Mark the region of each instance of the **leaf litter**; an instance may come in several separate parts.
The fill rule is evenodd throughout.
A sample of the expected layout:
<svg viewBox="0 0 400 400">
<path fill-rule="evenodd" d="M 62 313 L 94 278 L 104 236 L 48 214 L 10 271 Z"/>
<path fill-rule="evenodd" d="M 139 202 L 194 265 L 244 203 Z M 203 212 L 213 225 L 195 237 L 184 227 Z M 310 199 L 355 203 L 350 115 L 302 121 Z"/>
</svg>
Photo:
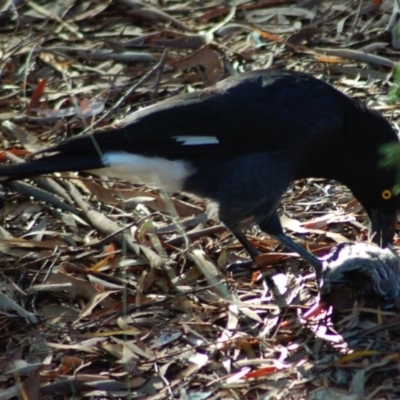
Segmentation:
<svg viewBox="0 0 400 400">
<path fill-rule="evenodd" d="M 206 203 L 114 180 L 83 176 L 71 172 L 16 182 L 1 190 L 0 274 L 0 348 L 0 398 L 55 398 L 205 399 L 228 398 L 253 399 L 386 399 L 399 397 L 400 323 L 398 312 L 371 307 L 356 302 L 345 310 L 313 312 L 319 300 L 315 277 L 310 268 L 294 254 L 283 253 L 276 242 L 255 229 L 247 233 L 250 240 L 264 254 L 255 262 L 253 275 L 231 276 L 222 269 L 229 263 L 247 257 L 240 245 L 218 222 L 206 216 Z M 271 66 L 308 72 L 324 79 L 346 93 L 381 111 L 394 125 L 398 124 L 399 109 L 389 101 L 393 70 L 398 60 L 398 1 L 328 1 L 239 1 L 229 7 L 218 2 L 136 1 L 65 2 L 38 0 L 24 3 L 5 1 L 0 14 L 2 39 L 0 105 L 1 161 L 20 162 L 22 157 L 74 134 L 115 124 L 128 113 L 167 97 L 211 85 L 229 74 Z M 279 208 L 286 231 L 317 255 L 325 255 L 338 244 L 356 240 L 368 241 L 367 217 L 347 189 L 330 180 L 310 179 L 293 183 Z M 274 282 L 274 291 L 267 288 L 266 279 Z"/>
</svg>

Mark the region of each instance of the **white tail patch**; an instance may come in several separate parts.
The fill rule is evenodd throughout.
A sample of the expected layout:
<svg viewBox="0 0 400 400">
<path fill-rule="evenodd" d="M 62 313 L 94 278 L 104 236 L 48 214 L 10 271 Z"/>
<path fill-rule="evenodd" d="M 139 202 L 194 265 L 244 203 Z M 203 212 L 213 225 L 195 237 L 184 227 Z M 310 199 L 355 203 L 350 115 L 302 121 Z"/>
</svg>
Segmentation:
<svg viewBox="0 0 400 400">
<path fill-rule="evenodd" d="M 131 154 L 124 152 L 107 152 L 102 157 L 104 168 L 90 171 L 96 174 L 127 180 L 136 183 L 145 184 L 163 189 L 167 191 L 174 192 L 182 190 L 183 184 L 185 179 L 194 172 L 189 163 L 182 160 L 170 160 L 159 157 L 148 157 L 136 154 Z"/>
<path fill-rule="evenodd" d="M 194 145 L 204 145 L 215 144 L 219 144 L 219 141 L 217 137 L 213 136 L 174 136 L 173 139 L 174 139 L 178 142 L 183 142 L 180 144 L 189 146 Z"/>
</svg>

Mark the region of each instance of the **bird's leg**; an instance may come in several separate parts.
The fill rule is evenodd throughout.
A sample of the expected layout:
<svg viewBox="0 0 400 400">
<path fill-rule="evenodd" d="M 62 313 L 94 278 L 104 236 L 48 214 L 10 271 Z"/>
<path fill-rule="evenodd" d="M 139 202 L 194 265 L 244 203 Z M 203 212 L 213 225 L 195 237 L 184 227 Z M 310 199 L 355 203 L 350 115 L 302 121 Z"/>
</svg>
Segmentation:
<svg viewBox="0 0 400 400">
<path fill-rule="evenodd" d="M 314 268 L 316 275 L 316 277 L 318 288 L 320 285 L 322 274 L 322 262 L 316 257 L 310 253 L 303 247 L 292 240 L 291 238 L 284 234 L 280 221 L 278 214 L 275 212 L 259 223 L 260 229 L 265 232 L 274 237 L 290 249 L 298 254 Z"/>
<path fill-rule="evenodd" d="M 254 262 L 254 259 L 261 253 L 253 247 L 248 240 L 245 235 L 241 230 L 234 230 L 232 232 L 238 240 L 241 243 L 252 259 Z"/>
<path fill-rule="evenodd" d="M 311 264 L 315 271 L 318 285 L 320 281 L 322 273 L 322 262 L 316 257 L 310 253 L 302 246 L 293 241 L 290 237 L 286 235 L 283 232 L 276 235 L 272 235 L 283 244 L 293 251 L 300 255 L 304 260 Z"/>
<path fill-rule="evenodd" d="M 241 262 L 237 262 L 229 264 L 225 269 L 228 272 L 239 271 L 237 270 L 244 271 L 242 270 L 248 271 L 255 259 L 260 253 L 252 246 L 242 231 L 238 229 L 231 229 L 231 231 L 238 240 L 249 254 L 252 260 Z"/>
<path fill-rule="evenodd" d="M 279 218 L 278 214 L 275 212 L 271 214 L 259 224 L 260 229 L 275 238 L 291 250 L 298 254 L 314 268 L 316 275 L 317 285 L 320 285 L 322 274 L 322 262 L 316 257 L 310 253 L 303 247 L 295 242 L 288 236 L 284 234 Z M 242 269 L 249 268 L 255 259 L 260 253 L 252 246 L 244 234 L 240 229 L 231 229 L 231 231 L 253 259 L 246 262 L 240 263 L 234 263 L 227 266 L 226 270 Z"/>
<path fill-rule="evenodd" d="M 291 250 L 298 254 L 314 268 L 316 276 L 317 286 L 320 287 L 320 283 L 322 278 L 322 262 L 316 257 L 310 253 L 303 247 L 295 242 L 288 236 L 281 232 L 274 235 L 270 235 L 275 238 Z M 249 254 L 251 256 L 251 260 L 239 263 L 234 263 L 230 264 L 226 267 L 226 271 L 241 270 L 245 270 L 250 268 L 256 257 L 260 254 L 250 243 L 244 234 L 241 230 L 236 229 L 231 231 Z"/>
</svg>

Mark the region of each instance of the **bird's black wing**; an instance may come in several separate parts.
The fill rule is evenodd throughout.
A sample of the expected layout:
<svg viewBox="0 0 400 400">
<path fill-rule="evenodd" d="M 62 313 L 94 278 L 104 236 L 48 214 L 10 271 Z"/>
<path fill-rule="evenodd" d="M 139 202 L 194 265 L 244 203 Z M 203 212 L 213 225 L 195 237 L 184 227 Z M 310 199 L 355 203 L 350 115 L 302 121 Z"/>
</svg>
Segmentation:
<svg viewBox="0 0 400 400">
<path fill-rule="evenodd" d="M 265 70 L 234 76 L 210 88 L 197 92 L 176 96 L 136 112 L 123 120 L 121 128 L 71 139 L 49 150 L 68 153 L 86 153 L 93 152 L 96 141 L 99 151 L 124 151 L 152 156 L 160 156 L 172 158 L 210 154 L 230 155 L 260 152 L 279 152 L 307 144 L 315 138 L 324 137 L 334 130 L 339 130 L 343 122 L 343 102 L 352 102 L 351 100 L 322 81 L 304 74 L 294 73 L 287 71 L 269 71 Z"/>
</svg>

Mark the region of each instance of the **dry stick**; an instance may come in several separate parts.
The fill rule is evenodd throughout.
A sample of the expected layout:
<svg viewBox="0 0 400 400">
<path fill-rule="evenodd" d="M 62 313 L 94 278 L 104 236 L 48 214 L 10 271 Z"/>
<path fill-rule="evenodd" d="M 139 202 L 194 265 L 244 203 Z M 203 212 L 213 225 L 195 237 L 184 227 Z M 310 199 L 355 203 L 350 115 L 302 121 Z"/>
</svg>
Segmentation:
<svg viewBox="0 0 400 400">
<path fill-rule="evenodd" d="M 9 186 L 23 195 L 28 196 L 26 197 L 33 196 L 38 200 L 43 201 L 48 204 L 52 204 L 55 207 L 72 213 L 77 215 L 77 211 L 73 207 L 59 199 L 51 193 L 45 190 L 36 187 L 24 182 L 20 181 L 14 181 L 9 183 Z"/>
<path fill-rule="evenodd" d="M 95 60 L 109 60 L 122 63 L 143 62 L 155 62 L 156 58 L 149 52 L 145 52 L 125 51 L 121 53 L 116 53 L 110 50 L 96 50 L 81 48 L 76 48 L 64 46 L 54 46 L 45 48 L 33 49 L 32 52 L 34 54 L 46 52 L 61 56 L 65 58 L 70 57 L 81 58 Z"/>
<path fill-rule="evenodd" d="M 58 16 L 54 13 L 49 11 L 45 8 L 37 4 L 36 2 L 32 1 L 28 1 L 29 6 L 34 10 L 40 14 L 51 20 L 53 20 L 57 22 L 73 34 L 79 39 L 83 39 L 83 34 L 79 31 L 77 26 L 64 21 Z"/>
<path fill-rule="evenodd" d="M 87 133 L 91 130 L 101 122 L 107 118 L 115 111 L 120 107 L 120 105 L 151 77 L 157 72 L 162 69 L 165 64 L 167 57 L 168 53 L 168 49 L 165 49 L 161 58 L 159 62 L 146 74 L 134 85 L 118 100 L 114 106 L 113 106 L 102 116 L 91 126 L 84 130 L 83 133 Z"/>
<path fill-rule="evenodd" d="M 385 57 L 375 55 L 366 53 L 362 51 L 349 49 L 342 49 L 320 48 L 315 48 L 314 51 L 311 51 L 310 54 L 322 54 L 324 53 L 328 55 L 338 56 L 338 57 L 351 59 L 352 60 L 364 62 L 376 65 L 379 65 L 393 68 L 397 63 L 397 62 L 391 60 Z"/>
<path fill-rule="evenodd" d="M 136 15 L 140 17 L 142 13 L 148 11 L 156 16 L 160 20 L 164 22 L 170 23 L 176 26 L 183 31 L 193 30 L 187 26 L 179 20 L 169 15 L 169 14 L 154 6 L 150 5 L 148 1 L 128 0 L 117 0 L 117 2 L 129 8 L 127 12 L 128 15 Z"/>
<path fill-rule="evenodd" d="M 139 221 L 135 221 L 113 232 L 105 237 L 101 239 L 84 244 L 83 247 L 90 247 L 102 245 L 107 243 L 111 240 L 116 236 L 125 231 L 136 225 L 138 225 L 145 219 L 159 213 L 154 213 L 153 215 L 147 216 L 143 218 Z M 186 236 L 192 235 L 197 238 L 197 237 L 201 237 L 214 232 L 218 232 L 222 230 L 227 229 L 221 225 L 219 225 L 217 230 L 214 229 L 209 231 L 206 229 L 200 232 L 207 231 L 199 236 L 195 235 L 196 233 L 199 234 L 199 232 L 190 233 Z M 174 245 L 175 243 L 179 244 L 184 241 L 184 235 L 179 236 L 179 237 L 166 241 L 167 244 Z M 176 225 L 176 222 L 173 224 Z"/>
<path fill-rule="evenodd" d="M 208 30 L 206 34 L 213 34 L 233 19 L 236 13 L 237 7 L 236 8 L 236 4 L 233 3 L 230 8 L 229 12 L 223 20 Z"/>
<path fill-rule="evenodd" d="M 36 315 L 27 311 L 16 303 L 15 301 L 2 292 L 0 292 L 0 310 L 5 311 L 1 314 L 6 315 L 7 315 L 6 312 L 10 310 L 15 312 L 20 316 L 24 318 L 28 322 L 32 324 L 35 324 L 39 322 L 40 318 Z"/>
<path fill-rule="evenodd" d="M 75 186 L 70 181 L 64 181 L 70 194 L 74 200 L 82 210 L 94 228 L 107 235 L 113 234 L 115 232 L 120 230 L 120 226 L 115 222 L 106 217 L 105 215 L 95 210 L 84 200 Z M 162 265 L 163 261 L 161 257 L 157 255 L 154 251 L 133 241 L 132 237 L 127 232 L 123 232 L 120 238 L 118 238 L 121 243 L 125 243 L 130 250 L 138 256 L 142 253 L 144 254 L 151 265 L 157 267 Z"/>
<path fill-rule="evenodd" d="M 137 221 L 135 221 L 109 234 L 103 238 L 98 240 L 92 241 L 83 245 L 83 247 L 92 247 L 107 244 L 115 237 L 120 234 L 136 225 L 137 225 Z"/>
<path fill-rule="evenodd" d="M 360 0 L 358 8 L 356 14 L 355 19 L 352 26 L 351 31 L 351 38 L 354 34 L 354 33 L 360 14 L 363 3 L 363 0 Z"/>
<path fill-rule="evenodd" d="M 185 236 L 189 238 L 189 240 L 195 240 L 205 236 L 208 236 L 212 234 L 221 232 L 226 231 L 226 227 L 222 225 L 216 225 L 216 226 L 205 228 L 199 231 L 186 233 Z M 185 237 L 183 236 L 180 236 L 173 238 L 166 241 L 165 243 L 169 245 L 175 246 L 180 244 L 185 241 Z"/>
<path fill-rule="evenodd" d="M 156 79 L 156 81 L 154 85 L 154 91 L 152 96 L 153 100 L 156 96 L 157 98 L 160 83 L 163 71 L 163 68 L 158 68 Z M 164 58 L 164 53 L 163 56 Z"/>
<path fill-rule="evenodd" d="M 284 43 L 289 48 L 296 52 L 317 56 L 318 55 L 331 55 L 343 58 L 369 63 L 369 64 L 386 66 L 392 68 L 400 64 L 385 57 L 369 54 L 359 50 L 346 49 L 316 48 L 312 49 L 303 45 L 297 45 L 286 42 L 277 35 L 266 32 L 254 25 L 249 25 L 253 30 L 258 33 L 264 38 L 271 40 L 277 43 Z"/>
</svg>

